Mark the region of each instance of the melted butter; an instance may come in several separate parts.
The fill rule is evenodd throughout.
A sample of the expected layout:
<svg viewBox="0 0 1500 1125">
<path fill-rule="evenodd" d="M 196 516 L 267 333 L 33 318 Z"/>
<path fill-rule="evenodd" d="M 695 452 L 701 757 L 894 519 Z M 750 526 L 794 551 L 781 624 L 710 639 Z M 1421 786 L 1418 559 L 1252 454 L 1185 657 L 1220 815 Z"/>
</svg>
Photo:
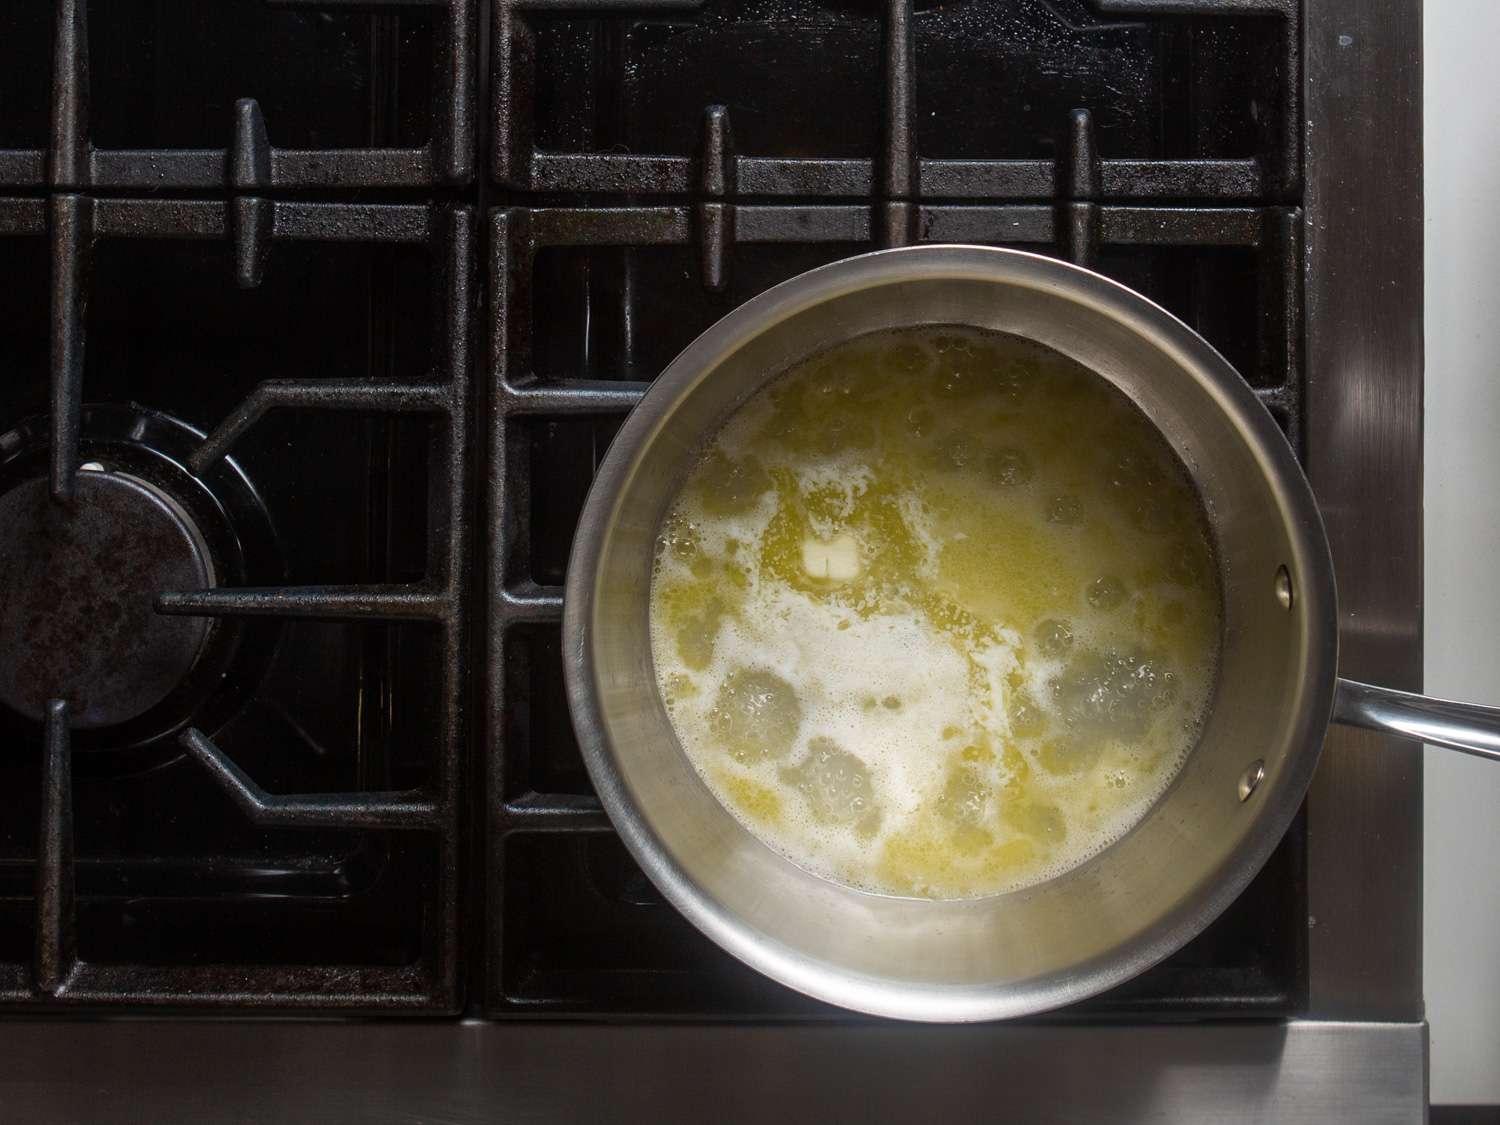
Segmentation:
<svg viewBox="0 0 1500 1125">
<path fill-rule="evenodd" d="M 772 826 L 779 825 L 782 819 L 782 800 L 778 792 L 769 786 L 744 776 L 721 769 L 715 776 L 721 792 L 735 810 L 752 822 Z"/>
<path fill-rule="evenodd" d="M 660 532 L 650 607 L 654 668 L 680 743 L 712 791 L 763 841 L 814 872 L 881 893 L 962 898 L 1001 892 L 1052 878 L 1108 846 L 1142 817 L 1190 753 L 1212 689 L 1220 626 L 1218 581 L 1203 513 L 1184 471 L 1149 422 L 1103 381 L 1051 352 L 1010 339 L 955 328 L 871 335 L 798 365 L 746 404 L 711 442 Z"/>
</svg>

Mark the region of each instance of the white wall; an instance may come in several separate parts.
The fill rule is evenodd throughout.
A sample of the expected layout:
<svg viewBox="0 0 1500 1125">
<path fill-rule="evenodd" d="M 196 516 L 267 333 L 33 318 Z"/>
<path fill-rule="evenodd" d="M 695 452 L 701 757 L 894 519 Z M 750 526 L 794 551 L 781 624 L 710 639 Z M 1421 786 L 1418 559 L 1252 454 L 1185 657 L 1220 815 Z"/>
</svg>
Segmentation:
<svg viewBox="0 0 1500 1125">
<path fill-rule="evenodd" d="M 1424 18 L 1425 151 L 1425 606 L 1425 686 L 1430 693 L 1500 704 L 1500 99 L 1493 95 L 1500 72 L 1500 5 L 1491 0 L 1426 0 Z M 1425 987 L 1431 1031 L 1431 1095 L 1433 1103 L 1500 1103 L 1500 766 L 1431 747 L 1426 751 L 1424 954 Z"/>
</svg>

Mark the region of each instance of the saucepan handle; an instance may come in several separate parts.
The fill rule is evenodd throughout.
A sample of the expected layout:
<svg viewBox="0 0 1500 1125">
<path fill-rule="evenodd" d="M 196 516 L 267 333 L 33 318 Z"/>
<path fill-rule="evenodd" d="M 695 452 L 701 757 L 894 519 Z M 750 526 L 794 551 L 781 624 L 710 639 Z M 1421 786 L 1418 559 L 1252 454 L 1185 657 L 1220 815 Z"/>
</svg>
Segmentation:
<svg viewBox="0 0 1500 1125">
<path fill-rule="evenodd" d="M 1340 678 L 1337 682 L 1332 719 L 1339 723 L 1384 732 L 1494 760 L 1500 762 L 1500 708 L 1444 700 Z"/>
</svg>

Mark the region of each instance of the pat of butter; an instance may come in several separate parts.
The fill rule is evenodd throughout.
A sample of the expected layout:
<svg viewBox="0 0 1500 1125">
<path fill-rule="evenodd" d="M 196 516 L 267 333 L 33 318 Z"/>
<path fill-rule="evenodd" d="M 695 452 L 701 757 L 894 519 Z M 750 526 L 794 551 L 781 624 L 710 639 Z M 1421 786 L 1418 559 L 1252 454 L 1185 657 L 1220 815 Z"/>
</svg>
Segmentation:
<svg viewBox="0 0 1500 1125">
<path fill-rule="evenodd" d="M 840 535 L 827 541 L 810 538 L 804 540 L 802 546 L 802 561 L 805 572 L 814 578 L 835 581 L 846 581 L 857 577 L 862 569 L 858 541 L 849 535 Z"/>
</svg>

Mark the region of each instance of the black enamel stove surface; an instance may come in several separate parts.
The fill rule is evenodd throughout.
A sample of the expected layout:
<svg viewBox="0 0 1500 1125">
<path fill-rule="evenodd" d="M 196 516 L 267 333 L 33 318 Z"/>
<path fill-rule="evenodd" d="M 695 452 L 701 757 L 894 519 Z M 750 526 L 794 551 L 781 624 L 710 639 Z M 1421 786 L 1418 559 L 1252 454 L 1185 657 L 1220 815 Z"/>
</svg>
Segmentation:
<svg viewBox="0 0 1500 1125">
<path fill-rule="evenodd" d="M 559 662 L 560 587 L 573 528 L 597 458 L 648 382 L 696 333 L 752 294 L 812 266 L 875 247 L 936 240 L 1009 244 L 1082 262 L 1145 292 L 1197 327 L 1237 365 L 1297 443 L 1301 433 L 1300 11 L 1296 0 L 338 0 L 17 0 L 0 11 L 0 781 L 0 1005 L 13 1010 L 180 1008 L 838 1018 L 742 967 L 681 921 L 628 860 L 592 795 L 566 716 Z M 1290 1014 L 1306 1001 L 1303 828 L 1300 822 L 1248 892 L 1200 940 L 1120 990 L 1055 1018 Z"/>
</svg>

